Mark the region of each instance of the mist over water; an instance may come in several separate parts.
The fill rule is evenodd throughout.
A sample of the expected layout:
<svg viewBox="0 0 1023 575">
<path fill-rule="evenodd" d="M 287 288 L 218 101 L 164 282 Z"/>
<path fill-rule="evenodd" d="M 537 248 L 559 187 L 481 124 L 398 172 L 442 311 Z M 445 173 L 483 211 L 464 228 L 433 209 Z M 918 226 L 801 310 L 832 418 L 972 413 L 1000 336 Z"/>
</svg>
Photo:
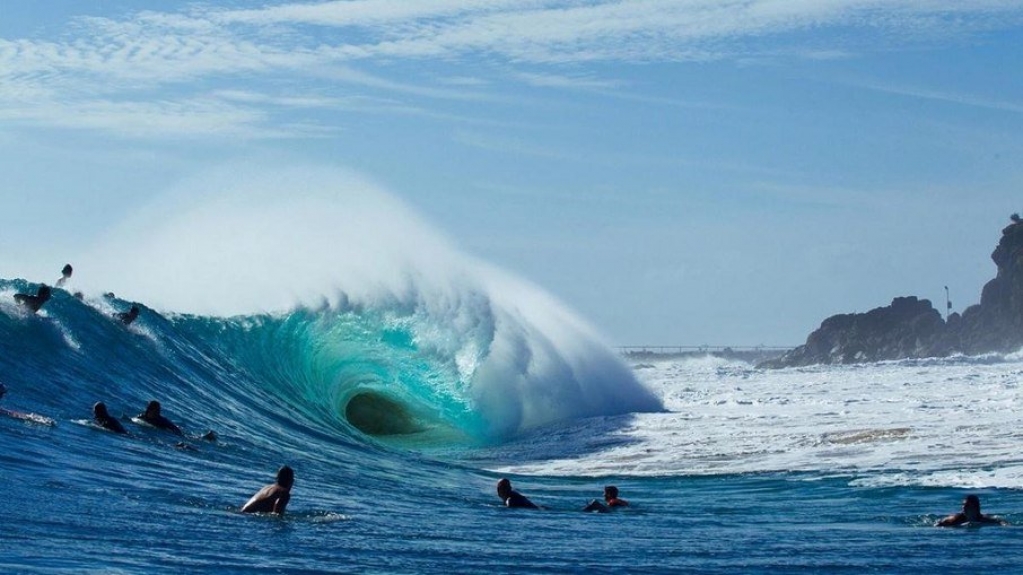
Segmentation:
<svg viewBox="0 0 1023 575">
<path fill-rule="evenodd" d="M 76 280 L 82 288 L 114 292 L 160 308 L 185 313 L 225 316 L 290 310 L 297 306 L 339 305 L 348 297 L 365 303 L 388 298 L 407 298 L 413 288 L 422 293 L 448 291 L 469 262 L 455 251 L 449 241 L 416 216 L 404 203 L 361 176 L 344 170 L 310 166 L 268 170 L 239 164 L 206 173 L 180 183 L 158 196 L 156 200 L 115 228 L 82 258 Z"/>
<path fill-rule="evenodd" d="M 319 313 L 309 347 L 336 358 L 336 365 L 349 365 L 349 357 L 367 353 L 369 341 L 353 344 L 360 336 L 389 343 L 382 364 L 390 366 L 391 380 L 371 382 L 371 395 L 358 397 L 354 414 L 358 420 L 386 405 L 392 413 L 409 408 L 409 420 L 389 423 L 381 429 L 416 429 L 413 414 L 438 413 L 444 421 L 459 410 L 472 413 L 458 425 L 475 437 L 499 438 L 554 421 L 596 415 L 660 409 L 660 403 L 589 326 L 559 302 L 532 284 L 461 252 L 399 200 L 368 179 L 344 170 L 316 167 L 267 170 L 235 165 L 179 184 L 110 233 L 77 264 L 76 287 L 94 294 L 108 291 L 162 311 L 224 317 L 268 314 L 279 317 L 304 308 Z M 366 334 L 354 335 L 349 329 L 360 322 Z"/>
</svg>

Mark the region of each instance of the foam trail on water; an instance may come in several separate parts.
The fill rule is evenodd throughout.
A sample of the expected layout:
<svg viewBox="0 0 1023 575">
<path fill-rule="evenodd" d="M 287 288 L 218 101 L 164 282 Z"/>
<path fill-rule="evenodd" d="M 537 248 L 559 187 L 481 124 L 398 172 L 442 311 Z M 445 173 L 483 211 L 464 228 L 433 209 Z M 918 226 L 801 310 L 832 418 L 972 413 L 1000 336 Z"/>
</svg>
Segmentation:
<svg viewBox="0 0 1023 575">
<path fill-rule="evenodd" d="M 539 288 L 462 253 L 400 201 L 365 178 L 343 170 L 312 167 L 270 170 L 233 166 L 178 185 L 145 211 L 116 229 L 81 262 L 81 287 L 98 292 L 112 290 L 119 296 L 168 311 L 221 316 L 287 312 L 299 306 L 407 318 L 417 351 L 452 366 L 452 380 L 431 382 L 438 392 L 479 412 L 486 428 L 480 432 L 487 437 L 503 437 L 529 427 L 569 418 L 660 409 L 660 404 L 587 324 Z"/>
</svg>

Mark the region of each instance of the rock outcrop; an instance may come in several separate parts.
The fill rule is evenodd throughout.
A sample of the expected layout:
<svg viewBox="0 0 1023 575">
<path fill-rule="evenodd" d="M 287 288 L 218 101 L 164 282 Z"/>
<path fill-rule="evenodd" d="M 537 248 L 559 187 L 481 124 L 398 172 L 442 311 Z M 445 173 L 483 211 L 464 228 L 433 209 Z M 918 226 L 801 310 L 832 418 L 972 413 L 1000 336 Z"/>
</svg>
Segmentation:
<svg viewBox="0 0 1023 575">
<path fill-rule="evenodd" d="M 967 308 L 962 315 L 952 313 L 946 322 L 928 300 L 914 297 L 896 297 L 889 306 L 877 308 L 865 313 L 836 315 L 827 319 L 807 339 L 806 343 L 773 360 L 762 363 L 763 367 L 782 367 L 821 364 L 856 363 L 911 358 L 947 356 L 958 353 L 972 355 L 995 352 L 1011 352 L 1023 348 L 1023 222 L 1014 214 L 1013 223 L 1003 230 L 1001 240 L 991 256 L 997 267 L 997 275 L 983 287 L 980 303 Z"/>
</svg>

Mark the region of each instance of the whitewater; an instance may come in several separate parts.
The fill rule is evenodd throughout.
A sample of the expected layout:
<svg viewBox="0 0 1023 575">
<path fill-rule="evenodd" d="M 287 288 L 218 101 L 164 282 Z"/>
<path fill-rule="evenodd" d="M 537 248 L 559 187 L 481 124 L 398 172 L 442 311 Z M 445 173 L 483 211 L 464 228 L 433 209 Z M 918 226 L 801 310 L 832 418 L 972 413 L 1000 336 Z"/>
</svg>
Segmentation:
<svg viewBox="0 0 1023 575">
<path fill-rule="evenodd" d="M 41 279 L 0 278 L 0 379 L 9 389 L 0 407 L 52 417 L 54 426 L 0 415 L 0 480 L 7 489 L 0 547 L 0 571 L 15 573 L 411 573 L 930 573 L 937 569 L 1020 569 L 1019 527 L 1023 520 L 1023 458 L 1019 457 L 1021 355 L 969 357 L 771 370 L 713 357 L 622 358 L 587 323 L 537 287 L 463 254 L 398 201 L 356 176 L 307 170 L 239 177 L 230 171 L 183 184 L 76 258 L 76 277 L 35 315 L 14 304 L 13 294 L 34 291 Z M 237 508 L 285 463 L 297 472 L 292 501 L 284 517 L 242 515 Z M 985 509 L 1014 525 L 976 529 L 937 529 L 933 522 L 957 509 L 967 493 L 978 493 Z M 153 398 L 186 433 L 185 440 L 129 422 Z M 503 509 L 493 488 L 503 476 L 544 510 Z M 608 484 L 618 485 L 630 508 L 606 514 L 581 512 Z M 131 435 L 119 436 L 90 426 L 91 406 L 98 400 L 125 423 Z M 143 311 L 127 328 L 111 316 L 136 302 Z M 218 441 L 197 439 L 212 428 Z"/>
</svg>

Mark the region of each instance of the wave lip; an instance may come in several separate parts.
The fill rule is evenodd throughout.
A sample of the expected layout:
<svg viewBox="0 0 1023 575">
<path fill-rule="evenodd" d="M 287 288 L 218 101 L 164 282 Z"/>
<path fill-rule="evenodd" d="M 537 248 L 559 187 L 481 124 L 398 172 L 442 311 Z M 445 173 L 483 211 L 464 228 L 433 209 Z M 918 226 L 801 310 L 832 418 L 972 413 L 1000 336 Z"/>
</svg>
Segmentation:
<svg viewBox="0 0 1023 575">
<path fill-rule="evenodd" d="M 660 401 L 639 382 L 617 354 L 601 342 L 574 316 L 541 293 L 527 306 L 509 306 L 503 295 L 486 293 L 486 285 L 472 289 L 461 283 L 455 292 L 408 295 L 408 300 L 388 299 L 343 310 L 327 310 L 303 317 L 295 328 L 296 333 L 315 332 L 297 348 L 312 358 L 295 361 L 296 368 L 316 370 L 300 378 L 325 387 L 308 394 L 336 404 L 347 425 L 379 439 L 395 439 L 427 432 L 448 439 L 459 436 L 472 442 L 498 442 L 533 428 L 564 420 L 662 409 Z M 528 293 L 527 286 L 516 286 L 516 298 Z"/>
<path fill-rule="evenodd" d="M 573 418 L 661 410 L 661 401 L 639 383 L 629 368 L 586 323 L 543 290 L 461 252 L 400 201 L 365 178 L 342 170 L 308 167 L 273 170 L 234 166 L 185 182 L 113 232 L 77 266 L 96 292 L 111 291 L 160 311 L 226 318 L 284 317 L 300 322 L 266 338 L 280 338 L 270 354 L 291 353 L 283 378 L 263 349 L 251 350 L 250 360 L 270 366 L 260 384 L 303 389 L 291 398 L 301 412 L 328 413 L 375 437 L 409 435 L 421 426 L 450 426 L 477 440 L 498 441 L 538 426 Z M 246 353 L 248 343 L 239 340 L 225 354 Z M 210 332 L 208 343 L 216 347 L 219 334 Z"/>
</svg>

